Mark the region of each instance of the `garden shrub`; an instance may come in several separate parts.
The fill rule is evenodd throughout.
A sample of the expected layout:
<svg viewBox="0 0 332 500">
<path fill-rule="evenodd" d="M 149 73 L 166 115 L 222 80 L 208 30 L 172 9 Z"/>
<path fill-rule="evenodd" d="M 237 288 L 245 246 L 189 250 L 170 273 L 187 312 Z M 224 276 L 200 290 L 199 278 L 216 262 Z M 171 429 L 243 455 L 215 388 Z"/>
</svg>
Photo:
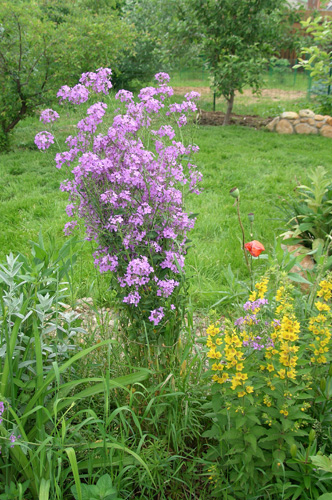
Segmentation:
<svg viewBox="0 0 332 500">
<path fill-rule="evenodd" d="M 97 93 L 104 94 L 103 101 L 95 102 L 87 110 L 87 116 L 77 123 L 78 135 L 70 136 L 65 140 L 69 149 L 56 155 L 57 168 L 69 167 L 73 175 L 62 184 L 61 189 L 69 193 L 70 203 L 67 207 L 67 215 L 83 219 L 87 238 L 98 243 L 94 254 L 95 264 L 101 273 L 110 272 L 110 283 L 117 294 L 122 326 L 130 339 L 141 343 L 174 345 L 178 338 L 185 311 L 187 288 L 184 271 L 184 261 L 187 250 L 187 232 L 194 227 L 196 215 L 186 213 L 183 208 L 183 193 L 187 191 L 199 194 L 197 184 L 201 179 L 201 175 L 192 161 L 192 154 L 198 152 L 198 147 L 194 145 L 185 146 L 178 136 L 182 137 L 182 128 L 187 122 L 187 115 L 196 110 L 195 100 L 200 96 L 195 92 L 188 93 L 182 103 L 166 103 L 173 94 L 173 89 L 168 85 L 169 77 L 166 73 L 159 73 L 155 76 L 159 86 L 140 89 L 136 103 L 132 93 L 125 90 L 118 91 L 114 98 L 119 101 L 117 112 L 108 116 L 107 96 L 112 105 L 109 94 L 111 70 L 101 68 L 95 73 L 86 73 L 81 76 L 80 83 L 72 88 L 65 86 L 57 92 L 61 103 L 83 104 Z M 40 150 L 48 148 L 54 140 L 51 133 L 44 131 L 37 134 L 35 141 Z M 77 219 L 66 224 L 65 232 L 70 233 L 77 224 Z M 51 121 L 50 111 L 41 113 L 43 123 Z"/>
</svg>

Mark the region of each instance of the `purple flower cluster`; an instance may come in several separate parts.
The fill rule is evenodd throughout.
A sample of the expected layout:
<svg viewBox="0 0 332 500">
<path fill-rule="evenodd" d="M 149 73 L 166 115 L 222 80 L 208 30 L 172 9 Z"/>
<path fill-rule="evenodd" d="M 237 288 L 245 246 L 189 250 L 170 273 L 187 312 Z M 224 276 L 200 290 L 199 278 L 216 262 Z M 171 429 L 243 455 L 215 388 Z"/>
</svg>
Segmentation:
<svg viewBox="0 0 332 500">
<path fill-rule="evenodd" d="M 248 341 L 243 341 L 243 346 L 247 346 L 250 347 L 255 350 L 261 350 L 265 348 L 265 345 L 260 343 L 262 341 L 262 337 L 260 336 L 256 336 L 254 337 Z"/>
<path fill-rule="evenodd" d="M 21 435 L 16 436 L 14 433 L 12 433 L 9 438 L 9 440 L 11 443 L 10 447 L 12 448 L 14 447 L 14 443 L 19 439 L 21 438 Z"/>
<path fill-rule="evenodd" d="M 195 225 L 195 219 L 183 211 L 183 189 L 199 194 L 198 184 L 202 177 L 190 157 L 200 149 L 193 145 L 186 146 L 175 140 L 176 133 L 170 123 L 162 124 L 158 130 L 152 130 L 152 115 L 164 112 L 169 122 L 183 126 L 187 120 L 187 115 L 197 109 L 195 101 L 200 96 L 194 92 L 188 93 L 183 103 L 167 105 L 167 98 L 173 95 L 173 89 L 168 85 L 169 77 L 166 73 L 157 73 L 156 78 L 158 85 L 141 89 L 136 102 L 131 92 L 120 90 L 114 97 L 120 101 L 122 112 L 118 110 L 107 131 L 102 134 L 97 132 L 107 110 L 107 105 L 99 101 L 88 108 L 86 117 L 79 121 L 77 135 L 67 137 L 68 150 L 56 155 L 56 168 L 69 167 L 73 177 L 64 181 L 61 186 L 61 190 L 69 193 L 70 201 L 67 207 L 67 214 L 71 217 L 76 216 L 84 221 L 87 240 L 96 240 L 98 247 L 94 254 L 95 264 L 101 272 L 113 271 L 124 304 L 145 309 L 143 302 L 149 296 L 154 296 L 155 309 L 150 308 L 149 320 L 155 325 L 159 324 L 167 311 L 175 310 L 175 306 L 164 308 L 181 280 L 175 278 L 182 273 L 186 251 L 186 234 Z M 96 73 L 83 73 L 79 84 L 72 88 L 65 86 L 57 93 L 61 103 L 66 100 L 76 104 L 87 101 L 91 90 L 107 94 L 112 85 L 110 81 L 111 69 L 100 68 Z M 75 225 L 75 221 L 66 224 L 65 231 L 68 235 Z"/>
<path fill-rule="evenodd" d="M 77 105 L 85 103 L 89 97 L 89 91 L 84 85 L 78 84 L 71 88 L 66 85 L 60 88 L 57 94 L 61 104 L 66 100 L 72 103 Z"/>
<path fill-rule="evenodd" d="M 112 87 L 112 83 L 111 83 L 110 79 L 112 72 L 110 68 L 99 68 L 95 73 L 91 72 L 83 73 L 80 79 L 80 83 L 87 87 L 91 87 L 95 93 L 103 93 L 107 95 Z"/>
<path fill-rule="evenodd" d="M 36 135 L 34 141 L 37 146 L 39 150 L 45 150 L 49 148 L 54 142 L 54 136 L 50 133 L 46 131 L 42 131 Z"/>
<path fill-rule="evenodd" d="M 244 328 L 245 325 L 248 324 L 252 325 L 253 324 L 257 325 L 260 321 L 255 314 L 251 314 L 253 315 L 246 315 L 245 317 L 241 317 L 235 320 L 234 323 L 235 326 L 239 326 L 241 329 Z"/>
<path fill-rule="evenodd" d="M 156 326 L 158 325 L 164 316 L 164 308 L 162 307 L 160 307 L 155 310 L 152 310 L 150 316 L 149 315 L 149 320 Z"/>
<path fill-rule="evenodd" d="M 53 122 L 58 120 L 59 118 L 59 114 L 55 111 L 49 108 L 50 109 L 47 109 L 43 110 L 40 116 L 40 122 L 41 120 L 44 124 Z"/>
<path fill-rule="evenodd" d="M 252 302 L 248 301 L 245 303 L 243 307 L 245 311 L 251 310 L 253 312 L 258 309 L 263 305 L 269 304 L 268 303 L 268 299 L 267 299 L 261 298 L 263 299 L 257 299 L 257 300 Z"/>
</svg>

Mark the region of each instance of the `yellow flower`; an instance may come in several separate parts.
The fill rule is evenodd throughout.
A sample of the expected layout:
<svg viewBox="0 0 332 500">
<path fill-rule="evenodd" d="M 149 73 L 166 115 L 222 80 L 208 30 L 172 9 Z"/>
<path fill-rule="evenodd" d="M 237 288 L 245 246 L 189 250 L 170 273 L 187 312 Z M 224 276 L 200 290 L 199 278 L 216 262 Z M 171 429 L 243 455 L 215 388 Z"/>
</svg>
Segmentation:
<svg viewBox="0 0 332 500">
<path fill-rule="evenodd" d="M 220 329 L 216 326 L 214 324 L 210 324 L 206 331 L 207 335 L 213 336 L 217 335 L 220 331 Z"/>
<path fill-rule="evenodd" d="M 246 389 L 247 393 L 249 393 L 249 394 L 254 392 L 254 387 L 252 386 L 247 386 Z"/>
<path fill-rule="evenodd" d="M 255 287 L 258 291 L 258 297 L 260 298 L 264 298 L 265 294 L 267 291 L 267 286 L 269 282 L 268 278 L 263 278 L 260 283 L 256 283 Z"/>
<path fill-rule="evenodd" d="M 289 370 L 288 370 L 287 374 L 287 378 L 294 379 L 296 379 L 296 371 L 293 369 Z"/>
<path fill-rule="evenodd" d="M 268 364 L 266 368 L 266 369 L 270 372 L 274 371 L 274 366 L 272 364 Z"/>
<path fill-rule="evenodd" d="M 264 396 L 263 401 L 263 402 L 266 406 L 270 407 L 272 403 L 271 400 L 272 399 L 268 396 Z"/>
<path fill-rule="evenodd" d="M 238 397 L 243 397 L 247 394 L 246 393 L 245 391 L 241 391 L 238 393 Z"/>
<path fill-rule="evenodd" d="M 284 292 L 285 292 L 285 288 L 286 287 L 282 286 L 277 290 L 276 297 L 276 301 L 279 302 L 282 300 Z"/>
<path fill-rule="evenodd" d="M 329 312 L 330 311 L 330 307 L 326 304 L 322 302 L 318 301 L 314 303 L 316 304 L 315 305 L 318 311 L 323 312 L 321 311 L 325 311 Z"/>
</svg>

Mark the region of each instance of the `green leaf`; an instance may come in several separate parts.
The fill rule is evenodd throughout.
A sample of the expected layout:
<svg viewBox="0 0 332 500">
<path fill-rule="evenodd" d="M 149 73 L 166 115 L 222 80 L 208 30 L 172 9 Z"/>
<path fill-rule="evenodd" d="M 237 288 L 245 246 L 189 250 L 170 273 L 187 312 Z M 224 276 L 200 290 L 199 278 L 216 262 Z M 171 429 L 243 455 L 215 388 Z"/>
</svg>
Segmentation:
<svg viewBox="0 0 332 500">
<path fill-rule="evenodd" d="M 80 479 L 77 463 L 76 455 L 74 449 L 71 447 L 64 449 L 67 454 L 70 462 L 71 468 L 74 478 L 78 500 L 83 500 L 82 497 L 82 493 Z"/>
<path fill-rule="evenodd" d="M 105 498 L 111 495 L 113 495 L 111 496 L 117 495 L 117 491 L 115 487 L 113 487 L 112 480 L 109 474 L 105 474 L 99 478 L 97 483 L 96 485 L 98 489 L 98 493 L 100 498 Z"/>
<path fill-rule="evenodd" d="M 257 441 L 255 437 L 255 436 L 250 433 L 244 435 L 244 440 L 250 444 L 252 448 L 252 449 L 255 453 L 257 449 Z"/>
<path fill-rule="evenodd" d="M 49 500 L 49 495 L 50 483 L 50 479 L 46 480 L 43 478 L 42 477 L 41 481 L 39 493 L 39 500 Z"/>
<path fill-rule="evenodd" d="M 157 238 L 158 234 L 158 232 L 153 230 L 151 231 L 149 231 L 146 236 L 150 239 L 152 239 L 152 240 L 156 238 Z"/>
<path fill-rule="evenodd" d="M 321 470 L 328 472 L 332 472 L 332 455 L 329 456 L 331 457 L 328 457 L 324 455 L 317 455 L 315 456 L 310 456 L 310 458 L 312 462 L 315 466 Z"/>
<path fill-rule="evenodd" d="M 303 283 L 311 285 L 313 284 L 300 275 L 296 273 L 289 273 L 288 276 L 291 280 L 296 282 Z"/>
</svg>

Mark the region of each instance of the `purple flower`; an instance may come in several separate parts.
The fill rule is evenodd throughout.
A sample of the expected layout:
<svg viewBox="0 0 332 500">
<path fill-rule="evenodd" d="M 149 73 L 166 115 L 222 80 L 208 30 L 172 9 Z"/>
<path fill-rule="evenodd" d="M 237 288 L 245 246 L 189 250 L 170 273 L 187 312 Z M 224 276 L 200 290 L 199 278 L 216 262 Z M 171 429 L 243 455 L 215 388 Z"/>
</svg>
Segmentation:
<svg viewBox="0 0 332 500">
<path fill-rule="evenodd" d="M 201 95 L 197 92 L 193 91 L 190 92 L 185 94 L 185 99 L 188 101 L 194 101 L 199 99 Z"/>
<path fill-rule="evenodd" d="M 166 298 L 170 296 L 173 292 L 175 287 L 179 286 L 179 282 L 172 279 L 170 280 L 158 280 L 157 282 L 158 288 L 157 292 L 157 296 L 161 296 Z"/>
<path fill-rule="evenodd" d="M 123 90 L 119 90 L 115 96 L 115 99 L 120 99 L 121 102 L 125 102 L 128 103 L 133 102 L 133 93 L 129 91 L 122 89 Z"/>
<path fill-rule="evenodd" d="M 50 133 L 46 131 L 45 131 L 37 133 L 34 140 L 34 141 L 37 146 L 39 150 L 44 150 L 49 149 L 50 145 L 54 143 L 54 136 Z"/>
<path fill-rule="evenodd" d="M 73 229 L 78 225 L 77 221 L 73 221 L 65 224 L 64 228 L 64 232 L 67 236 L 71 234 L 72 234 Z"/>
<path fill-rule="evenodd" d="M 55 111 L 51 109 L 46 109 L 41 112 L 40 119 L 43 123 L 50 123 L 58 120 L 59 118 L 59 114 Z"/>
<path fill-rule="evenodd" d="M 166 73 L 162 72 L 155 74 L 155 79 L 160 83 L 162 84 L 167 83 L 170 81 L 170 76 Z"/>
<path fill-rule="evenodd" d="M 16 434 L 12 433 L 9 438 L 9 439 L 12 444 L 10 446 L 12 449 L 14 446 L 14 442 L 15 444 L 16 440 L 21 438 L 21 435 L 16 436 L 14 435 Z"/>
<path fill-rule="evenodd" d="M 183 114 L 182 113 L 177 121 L 177 124 L 179 128 L 180 128 L 185 125 L 187 124 L 187 117 Z"/>
<path fill-rule="evenodd" d="M 127 295 L 129 296 L 124 297 L 123 302 L 129 304 L 133 304 L 136 308 L 141 298 L 141 296 L 137 293 L 139 292 L 132 292 Z"/>
<path fill-rule="evenodd" d="M 97 93 L 103 93 L 107 95 L 112 87 L 112 82 L 111 84 L 110 77 L 112 73 L 111 68 L 99 68 L 95 73 L 91 72 L 83 73 L 80 79 L 80 83 L 86 87 L 90 87 Z"/>
<path fill-rule="evenodd" d="M 245 321 L 246 320 L 242 317 L 239 318 L 234 321 L 234 325 L 236 326 L 240 326 L 241 327 Z"/>
<path fill-rule="evenodd" d="M 164 308 L 162 307 L 160 307 L 156 309 L 151 311 L 151 313 L 149 317 L 149 320 L 154 323 L 155 326 L 158 325 L 164 316 Z"/>
<path fill-rule="evenodd" d="M 264 305 L 268 304 L 268 299 L 259 299 L 257 300 L 252 302 L 248 301 L 243 305 L 244 310 L 249 311 L 247 310 L 255 311 L 255 310 L 260 308 L 263 304 Z"/>
</svg>

